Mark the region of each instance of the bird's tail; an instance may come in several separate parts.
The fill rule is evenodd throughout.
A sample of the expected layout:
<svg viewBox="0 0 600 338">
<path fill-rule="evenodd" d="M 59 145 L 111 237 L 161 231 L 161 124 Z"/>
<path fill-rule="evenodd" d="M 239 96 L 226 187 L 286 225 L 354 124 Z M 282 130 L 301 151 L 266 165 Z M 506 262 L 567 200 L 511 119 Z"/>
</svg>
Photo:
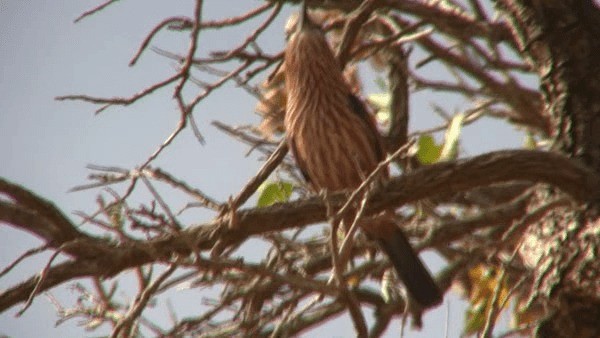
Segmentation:
<svg viewBox="0 0 600 338">
<path fill-rule="evenodd" d="M 401 229 L 394 225 L 392 229 L 388 228 L 386 236 L 376 236 L 375 240 L 377 241 L 390 260 L 404 284 L 410 297 L 420 304 L 424 308 L 428 308 L 440 304 L 443 298 L 442 294 L 434 279 L 410 244 L 406 236 Z"/>
</svg>

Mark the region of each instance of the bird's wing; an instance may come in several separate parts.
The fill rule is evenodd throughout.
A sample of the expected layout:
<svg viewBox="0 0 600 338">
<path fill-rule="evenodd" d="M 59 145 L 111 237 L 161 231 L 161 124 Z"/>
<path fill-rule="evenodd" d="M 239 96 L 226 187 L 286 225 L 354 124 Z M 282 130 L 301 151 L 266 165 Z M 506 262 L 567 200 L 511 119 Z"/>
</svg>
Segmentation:
<svg viewBox="0 0 600 338">
<path fill-rule="evenodd" d="M 367 134 L 371 137 L 371 143 L 376 153 L 377 161 L 380 162 L 385 159 L 385 152 L 380 134 L 377 128 L 375 123 L 374 116 L 367 111 L 363 103 L 359 98 L 352 94 L 349 94 L 349 103 L 351 110 L 357 114 L 365 124 L 367 128 L 371 130 L 371 133 Z"/>
</svg>

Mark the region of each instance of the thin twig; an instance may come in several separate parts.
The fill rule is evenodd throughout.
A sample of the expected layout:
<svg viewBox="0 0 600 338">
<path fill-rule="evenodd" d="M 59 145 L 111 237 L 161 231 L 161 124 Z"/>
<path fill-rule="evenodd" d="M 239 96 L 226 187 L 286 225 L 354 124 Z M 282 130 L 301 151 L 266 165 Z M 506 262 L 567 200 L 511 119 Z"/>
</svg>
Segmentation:
<svg viewBox="0 0 600 338">
<path fill-rule="evenodd" d="M 502 300 L 502 304 L 498 306 L 500 295 L 505 286 L 505 279 L 506 269 L 504 266 L 510 265 L 517 255 L 524 241 L 519 241 L 518 245 L 514 249 L 511 256 L 501 269 L 500 273 L 496 279 L 496 283 L 487 315 L 482 332 L 480 336 L 482 338 L 491 338 L 494 328 L 497 317 L 500 311 L 506 303 L 508 298 L 511 296 L 509 292 L 505 297 L 507 298 Z"/>
<path fill-rule="evenodd" d="M 21 309 L 17 312 L 16 317 L 20 317 L 31 305 L 35 297 L 38 293 L 42 286 L 47 276 L 50 269 L 52 263 L 56 258 L 62 251 L 62 246 L 52 254 L 43 270 L 41 272 L 38 278 L 38 280 L 34 288 L 30 294 L 27 300 Z"/>
<path fill-rule="evenodd" d="M 34 255 L 44 251 L 51 247 L 50 246 L 46 244 L 38 247 L 34 248 L 28 250 L 22 254 L 0 272 L 0 278 L 2 277 L 9 272 L 22 261 L 27 258 Z"/>
<path fill-rule="evenodd" d="M 274 2 L 268 1 L 262 5 L 243 14 L 239 16 L 235 17 L 229 17 L 225 19 L 221 20 L 206 21 L 202 22 L 202 28 L 215 28 L 217 29 L 229 26 L 233 26 L 247 21 L 261 14 L 274 5 Z"/>
<path fill-rule="evenodd" d="M 272 154 L 260 169 L 258 173 L 252 178 L 247 183 L 232 201 L 231 208 L 236 209 L 243 204 L 253 195 L 256 190 L 278 166 L 288 152 L 288 147 L 286 141 L 282 140 Z"/>
<path fill-rule="evenodd" d="M 74 20 L 74 23 L 77 23 L 83 19 L 100 11 L 104 9 L 110 5 L 115 3 L 119 1 L 117 0 L 109 0 L 83 13 L 78 17 Z"/>
<path fill-rule="evenodd" d="M 114 328 L 111 334 L 111 338 L 122 337 L 121 332 L 124 330 L 130 331 L 134 322 L 141 314 L 146 307 L 148 303 L 155 294 L 155 292 L 166 279 L 175 272 L 177 268 L 177 264 L 171 264 L 168 269 L 157 278 L 141 292 L 135 304 L 130 308 L 128 312 L 117 324 Z M 129 336 L 130 332 L 126 332 L 124 336 Z"/>
<path fill-rule="evenodd" d="M 181 225 L 172 211 L 168 205 L 156 190 L 149 180 L 145 176 L 141 176 L 141 179 L 153 196 L 158 203 L 170 219 L 169 225 L 174 231 L 178 231 L 182 229 Z"/>
<path fill-rule="evenodd" d="M 371 14 L 377 7 L 380 0 L 368 0 L 363 2 L 356 10 L 352 17 L 347 21 L 342 34 L 343 38 L 336 52 L 336 56 L 342 68 L 343 68 L 349 60 L 350 50 L 362 26 L 368 19 Z"/>
<path fill-rule="evenodd" d="M 358 188 L 356 188 L 348 198 L 343 206 L 338 211 L 336 217 L 340 217 L 347 212 L 348 208 L 350 208 L 362 194 L 376 178 L 378 178 L 382 171 L 386 169 L 389 164 L 397 159 L 404 154 L 413 146 L 416 141 L 415 139 L 410 139 L 406 144 L 402 146 L 395 152 L 390 156 L 383 161 L 378 164 L 378 165 L 361 184 Z"/>
<path fill-rule="evenodd" d="M 163 28 L 176 22 L 190 24 L 191 20 L 186 17 L 172 17 L 165 19 L 152 29 L 143 41 L 135 54 L 129 63 L 129 66 L 134 66 L 140 57 L 143 52 L 147 49 L 147 47 L 154 36 Z"/>
<path fill-rule="evenodd" d="M 141 173 L 147 176 L 167 183 L 174 187 L 183 191 L 200 201 L 202 205 L 214 210 L 219 210 L 222 208 L 222 204 L 218 202 L 198 189 L 192 187 L 165 171 L 159 168 L 145 168 Z"/>
<path fill-rule="evenodd" d="M 55 99 L 59 101 L 72 100 L 82 101 L 104 106 L 102 106 L 96 110 L 95 114 L 98 114 L 111 106 L 116 105 L 128 106 L 159 89 L 168 85 L 174 82 L 180 78 L 181 74 L 178 73 L 160 82 L 154 84 L 144 89 L 131 97 L 126 98 L 122 97 L 106 98 L 96 97 L 85 95 L 67 95 L 55 97 Z"/>
</svg>

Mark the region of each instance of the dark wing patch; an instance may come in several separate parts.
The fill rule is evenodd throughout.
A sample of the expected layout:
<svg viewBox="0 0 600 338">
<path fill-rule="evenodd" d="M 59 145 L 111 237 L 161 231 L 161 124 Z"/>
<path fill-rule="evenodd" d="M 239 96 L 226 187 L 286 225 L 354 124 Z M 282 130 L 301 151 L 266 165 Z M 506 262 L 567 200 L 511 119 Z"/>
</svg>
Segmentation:
<svg viewBox="0 0 600 338">
<path fill-rule="evenodd" d="M 353 112 L 357 114 L 365 124 L 371 132 L 373 145 L 377 153 L 376 155 L 379 162 L 383 161 L 385 158 L 385 153 L 383 149 L 383 146 L 380 135 L 375 123 L 374 118 L 366 109 L 362 101 L 354 95 L 350 93 L 349 98 L 349 103 L 351 108 Z"/>
</svg>

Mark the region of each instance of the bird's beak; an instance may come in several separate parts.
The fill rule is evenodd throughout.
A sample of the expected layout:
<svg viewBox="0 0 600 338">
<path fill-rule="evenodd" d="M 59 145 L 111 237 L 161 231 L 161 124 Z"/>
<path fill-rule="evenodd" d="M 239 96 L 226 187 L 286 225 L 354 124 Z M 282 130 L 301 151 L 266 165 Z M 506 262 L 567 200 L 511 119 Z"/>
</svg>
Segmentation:
<svg viewBox="0 0 600 338">
<path fill-rule="evenodd" d="M 301 5 L 300 14 L 300 15 L 297 26 L 297 31 L 299 31 L 303 29 L 303 28 L 307 28 L 310 24 L 310 20 L 308 16 L 306 0 L 304 0 Z"/>
</svg>

